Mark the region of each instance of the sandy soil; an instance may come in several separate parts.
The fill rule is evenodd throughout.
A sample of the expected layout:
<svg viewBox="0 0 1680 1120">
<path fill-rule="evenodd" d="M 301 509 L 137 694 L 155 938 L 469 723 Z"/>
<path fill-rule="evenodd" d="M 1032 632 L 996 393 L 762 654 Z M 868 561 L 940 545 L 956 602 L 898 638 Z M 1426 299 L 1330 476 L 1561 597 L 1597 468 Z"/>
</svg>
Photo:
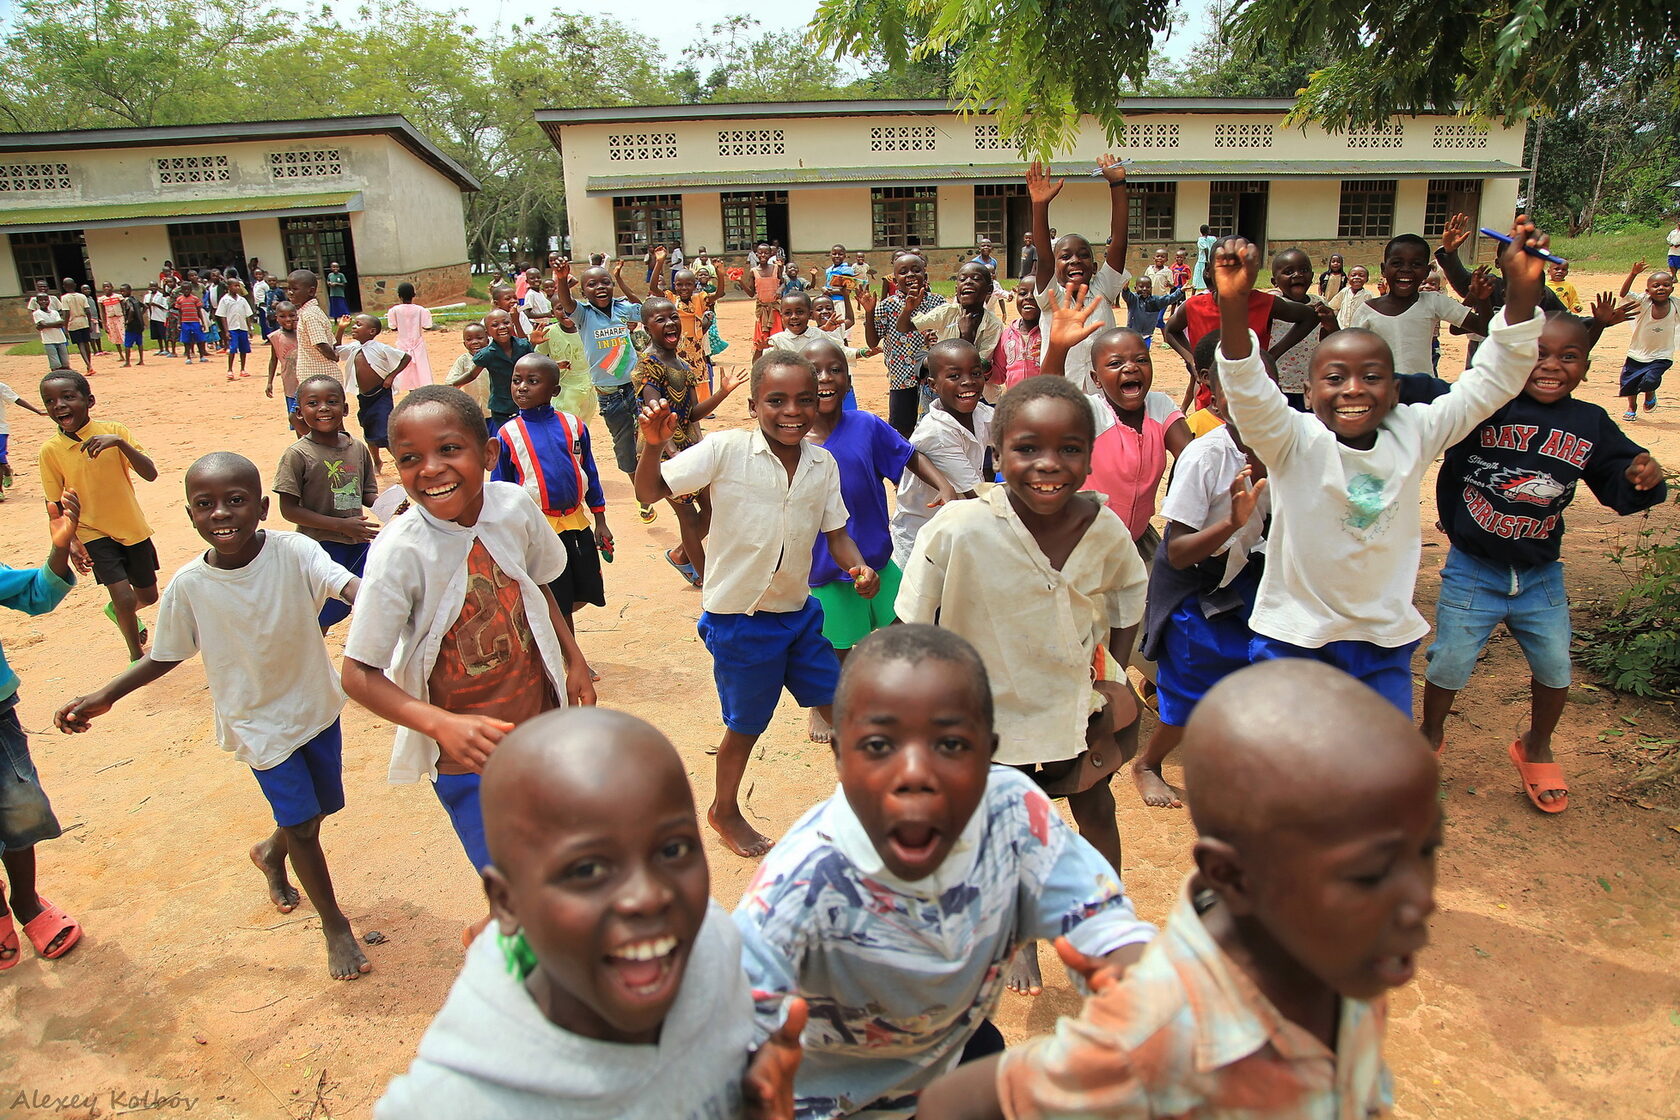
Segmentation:
<svg viewBox="0 0 1680 1120">
<path fill-rule="evenodd" d="M 91 1117 L 152 1105 L 159 1114 L 238 1118 L 365 1116 L 390 1076 L 404 1068 L 460 965 L 459 930 L 485 911 L 481 893 L 430 790 L 385 784 L 391 729 L 353 705 L 345 713 L 347 808 L 323 832 L 340 897 L 357 928 L 389 938 L 367 950 L 376 970 L 353 984 L 328 979 L 318 925 L 307 903 L 291 916 L 276 915 L 244 851 L 272 826 L 250 774 L 216 748 L 202 667 L 188 664 L 72 740 L 51 729 L 52 709 L 122 669 L 123 649 L 90 582 L 48 618 L 4 614 L 5 649 L 23 678 L 21 717 L 67 835 L 40 848 L 42 890 L 86 923 L 86 940 L 65 960 L 43 963 L 30 952 L 0 982 L 0 1116 Z M 1522 797 L 1504 747 L 1526 710 L 1525 670 L 1514 642 L 1496 639 L 1451 724 L 1441 786 L 1451 822 L 1440 868 L 1439 910 L 1419 980 L 1395 994 L 1389 1052 L 1402 1117 L 1680 1116 L 1680 815 L 1617 798 L 1630 770 L 1597 736 L 1624 721 L 1675 736 L 1674 707 L 1578 689 L 1559 733 L 1559 754 L 1572 782 L 1572 808 L 1560 818 L 1542 817 Z M 659 557 L 678 538 L 668 510 L 649 528 L 637 523 L 623 477 L 605 478 L 618 551 L 607 573 L 610 607 L 580 615 L 581 640 L 601 675 L 600 701 L 639 713 L 669 733 L 687 761 L 702 803 L 712 788 L 707 748 L 721 735 L 707 657 L 693 630 L 700 600 Z M 142 372 L 100 360 L 95 416 L 127 422 L 159 462 L 163 478 L 140 489 L 167 575 L 203 546 L 184 517 L 179 486 L 186 465 L 207 450 L 236 448 L 269 470 L 289 441 L 279 402 L 264 399 L 259 376 L 228 385 L 220 369 L 153 359 Z M 803 714 L 785 702 L 750 771 L 748 804 L 761 829 L 775 836 L 834 787 L 828 751 L 805 740 Z M 1191 832 L 1186 812 L 1145 809 L 1123 776 L 1116 782 L 1127 887 L 1145 918 L 1163 919 L 1187 866 Z M 8 562 L 30 564 L 44 551 L 34 450 L 49 431 L 44 420 L 12 409 L 12 458 L 20 483 L 0 509 Z M 1637 529 L 1582 497 L 1569 518 L 1570 591 L 1577 602 L 1614 590 L 1620 577 L 1601 557 L 1613 541 Z M 1041 999 L 1006 996 L 998 1020 L 1012 1041 L 1047 1030 L 1078 1001 L 1059 974 Z M 1668 406 L 1637 423 L 1635 434 L 1671 466 L 1680 462 L 1680 412 Z M 1627 327 L 1608 337 L 1583 397 L 1610 406 Z M 733 905 L 754 866 L 710 844 L 715 896 Z M 1444 544 L 1426 505 L 1419 601 L 1431 615 Z M 0 379 L 31 393 L 42 359 L 0 356 Z M 884 370 L 876 358 L 861 364 L 857 388 L 866 405 L 884 406 Z M 434 371 L 449 367 L 460 342 L 440 332 L 428 342 Z M 747 306 L 724 304 L 725 336 L 746 337 Z M 1162 362 L 1159 387 L 1177 395 L 1184 381 L 1176 362 Z M 728 401 L 712 427 L 745 423 L 744 400 Z M 1614 285 L 1615 277 L 1576 277 L 1583 293 Z M 1442 369 L 1457 369 L 1462 349 L 1452 340 Z M 723 358 L 744 360 L 740 341 Z"/>
</svg>

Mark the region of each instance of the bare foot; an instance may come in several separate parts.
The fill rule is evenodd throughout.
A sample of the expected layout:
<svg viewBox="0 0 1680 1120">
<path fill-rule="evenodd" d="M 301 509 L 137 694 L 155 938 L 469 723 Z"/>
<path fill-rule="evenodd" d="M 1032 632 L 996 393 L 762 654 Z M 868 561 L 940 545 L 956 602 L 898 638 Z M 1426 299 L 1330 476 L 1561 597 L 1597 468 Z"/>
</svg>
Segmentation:
<svg viewBox="0 0 1680 1120">
<path fill-rule="evenodd" d="M 1130 765 L 1132 777 L 1145 804 L 1152 807 L 1182 808 L 1182 802 L 1176 795 L 1172 787 L 1166 783 L 1159 770 L 1144 765 L 1141 759 L 1136 759 Z"/>
<path fill-rule="evenodd" d="M 270 840 L 253 845 L 249 852 L 252 862 L 264 873 L 270 898 L 279 913 L 291 913 L 300 902 L 300 894 L 287 878 L 284 855 L 277 857 Z"/>
<path fill-rule="evenodd" d="M 707 812 L 708 821 L 730 850 L 745 858 L 755 858 L 766 854 L 775 843 L 760 833 L 749 824 L 737 809 L 727 817 L 720 816 L 714 805 Z"/>
<path fill-rule="evenodd" d="M 1010 961 L 1006 973 L 1006 986 L 1010 991 L 1031 996 L 1039 996 L 1042 992 L 1042 980 L 1038 958 L 1038 942 L 1034 940 L 1025 943 Z"/>
<path fill-rule="evenodd" d="M 362 952 L 357 939 L 347 924 L 341 931 L 326 933 L 330 973 L 336 980 L 354 980 L 371 971 L 373 967 Z"/>
<path fill-rule="evenodd" d="M 1517 738 L 1521 743 L 1526 761 L 1533 763 L 1555 763 L 1555 757 L 1549 745 L 1537 748 L 1529 743 L 1529 728 L 1523 727 L 1517 732 Z M 1540 792 L 1538 797 L 1541 802 L 1549 804 L 1567 798 L 1567 790 L 1545 789 Z"/>
<path fill-rule="evenodd" d="M 809 725 L 808 732 L 810 741 L 824 744 L 832 742 L 832 729 L 817 709 L 813 708 L 809 710 Z"/>
</svg>

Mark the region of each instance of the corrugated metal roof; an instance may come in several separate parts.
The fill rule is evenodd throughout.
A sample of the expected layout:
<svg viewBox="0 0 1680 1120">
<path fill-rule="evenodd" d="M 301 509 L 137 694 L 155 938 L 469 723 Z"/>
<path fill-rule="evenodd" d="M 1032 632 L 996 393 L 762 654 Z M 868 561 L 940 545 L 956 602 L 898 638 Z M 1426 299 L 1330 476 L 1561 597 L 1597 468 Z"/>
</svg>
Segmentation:
<svg viewBox="0 0 1680 1120">
<path fill-rule="evenodd" d="M 100 204 L 94 203 L 13 209 L 0 214 L 0 228 L 9 232 L 118 225 L 152 225 L 203 218 L 213 219 L 266 217 L 315 213 L 349 212 L 362 209 L 362 192 L 331 192 L 310 194 L 248 195 L 231 198 L 180 198 L 121 204 Z"/>
<path fill-rule="evenodd" d="M 784 189 L 817 188 L 840 183 L 864 183 L 892 185 L 950 182 L 1022 182 L 1025 168 L 1023 164 L 950 164 L 852 167 L 832 167 L 698 173 L 675 172 L 652 174 L 589 177 L 586 190 L 591 195 L 715 188 L 720 189 L 767 188 Z M 1527 175 L 1527 169 L 1501 161 L 1403 160 L 1136 160 L 1128 166 L 1128 175 L 1135 180 L 1192 179 L 1260 179 L 1511 178 Z M 1093 165 L 1082 160 L 1052 163 L 1052 174 L 1077 179 L 1088 175 Z"/>
</svg>

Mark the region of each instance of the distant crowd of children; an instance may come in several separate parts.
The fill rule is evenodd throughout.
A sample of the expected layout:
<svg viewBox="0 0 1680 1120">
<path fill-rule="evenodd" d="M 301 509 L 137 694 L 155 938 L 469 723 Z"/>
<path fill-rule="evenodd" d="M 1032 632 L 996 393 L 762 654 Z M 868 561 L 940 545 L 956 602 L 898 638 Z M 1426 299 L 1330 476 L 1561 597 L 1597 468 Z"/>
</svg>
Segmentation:
<svg viewBox="0 0 1680 1120">
<path fill-rule="evenodd" d="M 50 362 L 39 399 L 58 430 L 39 451 L 52 548 L 43 569 L 0 571 L 0 602 L 49 612 L 83 572 L 105 587 L 130 667 L 56 710 L 61 731 L 84 734 L 122 698 L 202 654 L 221 746 L 250 768 L 276 826 L 247 849 L 275 909 L 317 908 L 332 977 L 350 981 L 373 968 L 334 893 L 321 826 L 343 808 L 341 711 L 347 697 L 395 726 L 389 781 L 429 783 L 486 896 L 453 992 L 374 1116 L 914 1117 L 1230 1116 L 1373 1115 L 1390 1108 L 1382 994 L 1409 981 L 1426 938 L 1442 824 L 1437 775 L 1452 703 L 1499 622 L 1516 637 L 1532 671 L 1531 719 L 1507 749 L 1528 801 L 1547 814 L 1568 808 L 1568 784 L 1551 744 L 1572 674 L 1560 541 L 1577 482 L 1624 515 L 1664 500 L 1663 469 L 1602 408 L 1573 397 L 1604 327 L 1635 321 L 1620 386 L 1630 421 L 1651 408 L 1674 352 L 1671 273 L 1584 306 L 1532 222 L 1518 217 L 1494 274 L 1459 261 L 1469 220 L 1455 216 L 1437 246 L 1405 233 L 1385 245 L 1375 292 L 1366 269 L 1283 248 L 1263 289 L 1258 247 L 1209 234 L 1130 276 L 1126 166 L 1102 156 L 1111 219 L 1105 244 L 1049 225 L 1062 184 L 1036 164 L 1028 171 L 1030 273 L 1006 296 L 990 242 L 956 269 L 953 299 L 935 293 L 921 252 L 896 252 L 877 292 L 867 260 L 839 245 L 806 276 L 768 241 L 738 271 L 664 245 L 649 250 L 640 295 L 617 264 L 519 269 L 437 385 L 424 352 L 431 317 L 405 283 L 390 322 L 345 313 L 341 276 L 295 272 L 255 297 L 216 272 L 109 294 L 127 346 L 155 312 L 152 355 L 225 346 L 230 380 L 257 321 L 296 436 L 266 486 L 295 532 L 268 528 L 264 472 L 233 451 L 203 455 L 181 475 L 189 518 L 206 545 L 159 590 L 160 560 L 134 487 L 161 474 L 135 433 L 95 412 L 91 382 L 67 364 L 93 307 L 80 292 L 35 297 Z M 723 723 L 705 821 L 734 854 L 764 860 L 732 917 L 712 900 L 694 795 L 680 758 L 660 729 L 605 709 L 573 616 L 604 604 L 615 545 L 589 424 L 598 413 L 645 524 L 665 502 L 679 529 L 666 560 L 695 587 Z M 34 845 L 60 834 L 15 714 L 17 681 L 0 656 L 0 737 L 21 780 L 0 794 L 0 847 L 12 892 L 0 929 L 0 970 L 18 963 L 17 920 L 39 956 L 58 959 L 82 938 L 81 924 L 37 893 Z M 742 813 L 742 783 L 785 689 L 832 752 L 840 786 L 776 840 Z M 1112 777 L 1125 766 L 1147 805 L 1189 807 L 1197 835 L 1177 901 L 1157 933 L 1126 896 Z M 1043 939 L 1090 998 L 1051 1034 L 1007 1051 L 991 1019 L 1006 991 L 1040 992 Z M 1411 661 L 1431 622 L 1415 607 L 1423 478 L 1438 458 L 1435 509 L 1449 540 L 1416 728 Z M 721 367 L 714 303 L 729 281 L 755 302 L 751 372 Z M 851 362 L 885 354 L 888 416 L 858 407 Z M 1478 340 L 1462 375 L 1440 379 L 1436 338 L 1442 320 Z M 1155 389 L 1155 331 L 1187 367 L 1182 401 Z M 751 426 L 705 434 L 701 422 L 743 388 Z M 322 636 L 348 616 L 343 663 L 335 672 Z M 1161 764 L 1176 749 L 1186 777 L 1173 788 Z M 399 484 L 380 493 L 386 455 Z"/>
</svg>

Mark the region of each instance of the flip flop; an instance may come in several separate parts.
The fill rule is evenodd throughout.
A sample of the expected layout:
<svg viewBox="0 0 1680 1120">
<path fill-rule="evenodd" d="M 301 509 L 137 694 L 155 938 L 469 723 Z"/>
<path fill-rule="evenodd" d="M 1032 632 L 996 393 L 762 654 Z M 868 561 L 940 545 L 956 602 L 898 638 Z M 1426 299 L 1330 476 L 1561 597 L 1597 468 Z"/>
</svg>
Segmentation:
<svg viewBox="0 0 1680 1120">
<path fill-rule="evenodd" d="M 37 953 L 47 959 L 60 959 L 81 940 L 83 930 L 80 923 L 42 896 L 37 896 L 43 908 L 34 919 L 24 925 L 23 932 L 29 938 Z M 46 948 L 65 930 L 70 931 L 56 949 L 49 954 Z"/>
<path fill-rule="evenodd" d="M 638 503 L 638 516 L 642 523 L 647 524 L 651 524 L 657 519 L 657 511 L 653 506 Z"/>
<path fill-rule="evenodd" d="M 1535 763 L 1525 760 L 1521 739 L 1513 739 L 1508 748 L 1508 754 L 1518 770 L 1525 794 L 1534 806 L 1541 811 L 1550 814 L 1560 813 L 1568 808 L 1567 785 L 1561 768 L 1555 763 Z M 1565 790 L 1565 796 L 1550 802 L 1543 802 L 1538 795 L 1547 790 Z"/>
<path fill-rule="evenodd" d="M 117 622 L 114 604 L 109 603 L 104 607 L 104 612 L 107 618 L 116 626 Z M 138 633 L 143 644 L 148 633 L 148 629 L 145 623 L 137 617 Z"/>
<path fill-rule="evenodd" d="M 0 959 L 0 971 L 11 969 L 19 963 L 21 956 L 21 945 L 11 913 L 8 911 L 0 920 L 4 922 L 4 929 L 0 933 L 0 952 L 8 951 L 12 954 L 9 959 Z"/>
<path fill-rule="evenodd" d="M 680 563 L 674 560 L 672 554 L 673 550 L 665 550 L 663 554 L 667 562 L 675 569 L 693 586 L 697 588 L 701 586 L 701 579 L 694 567 L 688 563 Z"/>
</svg>

